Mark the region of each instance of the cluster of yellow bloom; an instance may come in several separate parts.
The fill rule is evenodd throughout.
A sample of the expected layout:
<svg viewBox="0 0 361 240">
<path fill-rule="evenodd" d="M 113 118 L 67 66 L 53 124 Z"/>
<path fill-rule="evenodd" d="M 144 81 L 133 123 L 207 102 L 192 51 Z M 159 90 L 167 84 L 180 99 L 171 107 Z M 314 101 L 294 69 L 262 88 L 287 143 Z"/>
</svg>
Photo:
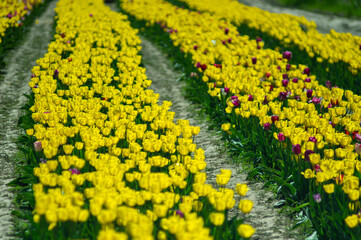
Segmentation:
<svg viewBox="0 0 361 240">
<path fill-rule="evenodd" d="M 328 34 L 323 34 L 318 32 L 316 23 L 312 21 L 308 21 L 305 17 L 299 17 L 288 14 L 279 14 L 273 13 L 254 7 L 247 6 L 236 1 L 230 0 L 196 0 L 181 0 L 193 8 L 202 11 L 207 11 L 231 21 L 237 25 L 245 24 L 252 28 L 268 34 L 286 44 L 292 43 L 297 46 L 302 50 L 306 51 L 310 57 L 318 57 L 317 60 L 321 62 L 325 60 L 331 63 L 342 61 L 349 64 L 349 71 L 356 75 L 361 68 L 361 37 L 355 36 L 349 33 L 338 33 L 333 30 Z"/>
<path fill-rule="evenodd" d="M 47 54 L 37 61 L 37 65 L 32 70 L 33 75 L 29 84 L 35 96 L 35 102 L 31 109 L 33 119 L 36 123 L 33 128 L 27 130 L 27 134 L 35 137 L 34 149 L 42 158 L 39 167 L 34 168 L 34 174 L 40 181 L 33 186 L 35 198 L 34 221 L 39 223 L 44 216 L 51 230 L 60 222 L 88 222 L 91 216 L 95 217 L 102 227 L 97 239 L 125 239 L 129 236 L 133 239 L 154 239 L 154 228 L 158 226 L 156 238 L 164 240 L 171 234 L 178 239 L 212 239 L 209 228 L 205 226 L 209 221 L 198 212 L 205 211 L 213 211 L 210 220 L 214 226 L 222 225 L 225 221 L 227 211 L 235 206 L 234 190 L 224 188 L 231 176 L 231 171 L 223 171 L 217 179 L 222 188 L 218 190 L 205 183 L 207 176 L 203 171 L 206 166 L 204 151 L 193 144 L 193 137 L 199 133 L 200 127 L 190 126 L 188 120 L 179 120 L 174 124 L 174 112 L 169 111 L 171 103 L 165 100 L 162 105 L 158 104 L 158 94 L 147 88 L 152 84 L 145 74 L 145 69 L 139 66 L 141 62 L 140 49 L 140 40 L 136 35 L 138 30 L 131 28 L 126 16 L 112 11 L 100 0 L 60 0 L 56 6 L 57 21 L 55 40 L 49 45 Z M 239 235 L 248 238 L 256 231 L 250 226 L 243 224 L 238 227 Z M 252 202 L 243 202 L 238 208 L 246 214 L 252 209 Z M 249 188 L 244 184 L 238 184 L 236 192 L 243 197 Z M 126 229 L 122 233 L 115 229 Z M 204 203 L 203 198 L 209 199 Z"/>
<path fill-rule="evenodd" d="M 27 14 L 30 14 L 30 12 L 33 8 L 35 6 L 43 2 L 41 1 L 43 0 L 30 0 L 26 1 L 10 0 L 0 1 L 0 45 L 7 29 L 13 27 L 18 27 L 22 25 L 22 22 L 25 18 Z"/>
<path fill-rule="evenodd" d="M 341 185 L 344 192 L 349 195 L 349 200 L 355 207 L 351 210 L 356 212 L 360 210 L 360 193 L 359 178 L 353 174 L 361 171 L 361 162 L 358 157 L 361 152 L 361 129 L 360 125 L 361 111 L 361 96 L 355 94 L 351 91 L 333 87 L 328 83 L 324 86 L 320 85 L 314 75 L 310 75 L 308 66 L 288 64 L 293 53 L 287 51 L 282 54 L 276 51 L 268 49 L 262 49 L 262 42 L 255 40 L 250 40 L 248 36 L 240 36 L 234 26 L 227 20 L 205 13 L 194 12 L 179 8 L 161 0 L 135 0 L 130 2 L 126 1 L 120 5 L 124 10 L 138 19 L 145 20 L 151 25 L 158 24 L 168 33 L 175 46 L 179 46 L 182 51 L 192 56 L 193 62 L 203 74 L 201 79 L 208 84 L 208 92 L 212 97 L 227 98 L 226 112 L 244 118 L 257 117 L 265 130 L 269 130 L 273 124 L 279 131 L 273 136 L 281 142 L 285 142 L 285 138 L 289 138 L 292 144 L 293 157 L 297 162 L 304 159 L 311 162 L 313 169 L 308 169 L 303 173 L 306 179 L 315 178 L 317 184 L 322 184 L 325 191 L 331 195 L 334 191 L 335 184 Z M 225 124 L 221 127 L 227 132 L 230 128 L 230 124 Z M 229 12 L 238 12 L 233 10 Z"/>
</svg>

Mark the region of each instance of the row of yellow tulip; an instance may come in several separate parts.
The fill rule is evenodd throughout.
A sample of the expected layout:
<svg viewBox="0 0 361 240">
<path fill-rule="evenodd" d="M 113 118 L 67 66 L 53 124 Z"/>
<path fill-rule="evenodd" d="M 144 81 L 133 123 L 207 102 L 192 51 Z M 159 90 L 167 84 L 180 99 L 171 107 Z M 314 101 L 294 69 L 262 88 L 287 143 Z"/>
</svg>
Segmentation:
<svg viewBox="0 0 361 240">
<path fill-rule="evenodd" d="M 25 19 L 26 15 L 29 15 L 32 10 L 33 10 L 34 6 L 38 5 L 43 2 L 41 1 L 43 0 L 31 0 L 25 1 L 12 0 L 8 0 L 4 1 L 0 1 L 0 45 L 7 29 L 13 27 L 18 27 L 22 25 L 22 23 Z"/>
<path fill-rule="evenodd" d="M 171 103 L 165 100 L 162 105 L 158 104 L 158 95 L 147 88 L 152 84 L 145 74 L 145 69 L 141 67 L 140 40 L 137 36 L 137 31 L 131 28 L 126 16 L 112 11 L 100 0 L 60 0 L 56 7 L 57 21 L 55 40 L 49 45 L 47 54 L 37 61 L 37 65 L 32 70 L 33 75 L 29 84 L 35 96 L 35 103 L 31 108 L 32 118 L 36 123 L 33 128 L 27 130 L 27 134 L 35 137 L 34 149 L 40 159 L 39 166 L 34 168 L 34 174 L 40 182 L 33 186 L 35 199 L 34 222 L 41 223 L 45 218 L 49 230 L 62 226 L 60 222 L 88 222 L 95 218 L 101 228 L 97 239 L 148 239 L 166 239 L 171 236 L 181 239 L 212 239 L 211 228 L 227 225 L 226 211 L 235 206 L 234 190 L 225 188 L 231 176 L 231 170 L 222 170 L 217 177 L 218 190 L 206 183 L 206 172 L 201 172 L 206 166 L 204 151 L 193 144 L 193 137 L 199 133 L 200 127 L 190 126 L 188 120 L 179 120 L 174 124 L 174 112 L 169 111 Z M 255 231 L 250 225 L 242 224 L 236 227 L 242 237 L 249 238 Z M 253 203 L 242 199 L 238 208 L 245 214 L 251 211 Z M 238 184 L 236 190 L 239 195 L 244 196 L 248 189 L 246 184 Z M 77 235 L 65 236 L 72 239 Z"/>
<path fill-rule="evenodd" d="M 299 17 L 288 14 L 281 14 L 273 13 L 254 7 L 247 6 L 236 1 L 230 0 L 202 0 L 198 1 L 190 0 L 180 0 L 187 3 L 192 8 L 202 11 L 207 11 L 212 13 L 219 17 L 223 17 L 237 25 L 245 24 L 252 28 L 268 34 L 286 44 L 292 43 L 297 46 L 302 50 L 306 51 L 310 57 L 318 57 L 331 63 L 342 61 L 349 64 L 349 70 L 355 75 L 361 68 L 361 37 L 353 35 L 349 33 L 339 33 L 333 30 L 328 34 L 323 34 L 318 32 L 316 23 L 312 21 L 308 21 L 305 17 Z"/>
<path fill-rule="evenodd" d="M 256 117 L 265 130 L 269 130 L 273 124 L 279 132 L 274 137 L 282 143 L 288 137 L 291 142 L 295 160 L 300 161 L 306 160 L 311 162 L 313 169 L 308 169 L 303 173 L 306 179 L 314 178 L 318 184 L 322 184 L 327 193 L 332 194 L 336 183 L 342 186 L 343 191 L 348 194 L 350 203 L 358 203 L 361 189 L 359 185 L 359 178 L 353 174 L 361 171 L 361 164 L 359 157 L 361 150 L 360 119 L 361 115 L 361 97 L 348 90 L 332 87 L 327 82 L 325 86 L 320 85 L 315 76 L 311 75 L 307 66 L 289 64 L 293 54 L 287 51 L 282 54 L 270 49 L 262 49 L 262 42 L 255 40 L 250 40 L 248 36 L 240 36 L 235 26 L 221 16 L 191 11 L 176 7 L 169 3 L 161 0 L 136 0 L 122 2 L 121 7 L 127 12 L 139 20 L 144 20 L 151 26 L 158 24 L 168 33 L 174 45 L 179 47 L 186 54 L 191 56 L 194 64 L 202 74 L 202 80 L 208 84 L 208 92 L 212 97 L 227 98 L 226 112 L 243 118 Z M 229 130 L 231 124 L 225 124 L 222 129 Z M 359 212 L 359 208 L 354 208 L 350 211 Z M 357 226 L 350 224 L 347 219 L 346 224 L 352 227 Z"/>
</svg>

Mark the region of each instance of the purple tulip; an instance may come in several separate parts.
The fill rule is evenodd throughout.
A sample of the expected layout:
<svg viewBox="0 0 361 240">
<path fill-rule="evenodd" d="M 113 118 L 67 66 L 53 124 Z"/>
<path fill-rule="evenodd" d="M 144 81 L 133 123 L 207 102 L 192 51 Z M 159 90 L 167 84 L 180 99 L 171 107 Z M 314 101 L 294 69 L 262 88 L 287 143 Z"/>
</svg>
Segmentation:
<svg viewBox="0 0 361 240">
<path fill-rule="evenodd" d="M 294 83 L 298 83 L 298 78 L 293 78 L 292 81 Z"/>
<path fill-rule="evenodd" d="M 287 96 L 287 92 L 280 92 L 279 97 L 280 100 L 282 101 L 286 100 Z"/>
<path fill-rule="evenodd" d="M 261 103 L 264 105 L 268 104 L 268 101 L 267 96 L 265 96 L 264 101 Z"/>
<path fill-rule="evenodd" d="M 303 81 L 306 82 L 311 82 L 311 79 L 309 78 L 307 78 Z"/>
<path fill-rule="evenodd" d="M 321 103 L 321 99 L 316 97 L 313 97 L 311 101 L 313 103 L 317 105 Z"/>
<path fill-rule="evenodd" d="M 260 38 L 256 38 L 257 43 L 258 42 L 261 42 L 263 40 Z"/>
<path fill-rule="evenodd" d="M 317 143 L 317 139 L 314 137 L 309 137 L 309 138 L 308 142 L 309 141 L 316 143 Z"/>
<path fill-rule="evenodd" d="M 248 101 L 253 101 L 253 96 L 252 95 L 248 95 Z"/>
<path fill-rule="evenodd" d="M 310 68 L 305 68 L 303 72 L 303 74 L 307 74 L 309 77 L 310 73 Z"/>
<path fill-rule="evenodd" d="M 331 81 L 326 81 L 325 87 L 326 86 L 328 88 L 332 88 L 332 84 Z"/>
<path fill-rule="evenodd" d="M 307 89 L 307 92 L 306 93 L 308 98 L 311 98 L 312 96 L 313 90 L 311 89 Z"/>
<path fill-rule="evenodd" d="M 301 153 L 301 148 L 300 144 L 295 144 L 297 145 L 293 145 L 292 148 L 292 152 L 297 155 Z"/>
<path fill-rule="evenodd" d="M 289 71 L 291 67 L 290 63 L 289 65 L 288 63 L 286 66 L 286 71 Z"/>
<path fill-rule="evenodd" d="M 270 130 L 271 126 L 271 124 L 269 123 L 265 123 L 263 127 L 265 131 L 266 129 L 267 131 Z"/>
<path fill-rule="evenodd" d="M 284 79 L 282 80 L 282 84 L 284 87 L 288 87 L 287 86 L 289 83 L 290 82 L 286 79 Z"/>
<path fill-rule="evenodd" d="M 182 218 L 184 218 L 184 215 L 181 210 L 176 210 L 176 215 L 178 215 Z"/>
<path fill-rule="evenodd" d="M 59 70 L 57 69 L 55 69 L 53 76 L 53 78 L 57 79 L 59 74 Z"/>
<path fill-rule="evenodd" d="M 229 32 L 229 28 L 225 28 L 225 34 L 227 35 Z"/>
<path fill-rule="evenodd" d="M 309 155 L 315 152 L 311 150 L 306 150 L 305 153 L 305 160 L 309 162 L 310 160 Z"/>
<path fill-rule="evenodd" d="M 257 58 L 256 57 L 252 57 L 252 63 L 255 64 L 257 63 Z"/>
<path fill-rule="evenodd" d="M 282 142 L 285 141 L 285 135 L 282 133 L 278 133 L 277 138 L 278 136 L 278 140 Z"/>
<path fill-rule="evenodd" d="M 321 194 L 319 193 L 317 193 L 313 195 L 313 197 L 314 201 L 318 203 L 321 202 L 322 198 L 321 200 Z"/>
<path fill-rule="evenodd" d="M 225 93 L 229 93 L 230 89 L 228 87 L 224 87 L 224 91 Z"/>
<path fill-rule="evenodd" d="M 239 107 L 240 106 L 240 102 L 238 98 L 232 101 L 232 102 L 235 107 Z"/>
<path fill-rule="evenodd" d="M 74 168 L 70 168 L 69 171 L 73 174 L 80 174 L 81 173 L 79 169 Z"/>
<path fill-rule="evenodd" d="M 286 51 L 284 52 L 283 53 L 283 58 L 284 58 L 288 60 L 290 60 L 292 57 L 292 53 L 290 51 Z"/>
<path fill-rule="evenodd" d="M 289 79 L 288 74 L 283 74 L 283 79 Z"/>
</svg>

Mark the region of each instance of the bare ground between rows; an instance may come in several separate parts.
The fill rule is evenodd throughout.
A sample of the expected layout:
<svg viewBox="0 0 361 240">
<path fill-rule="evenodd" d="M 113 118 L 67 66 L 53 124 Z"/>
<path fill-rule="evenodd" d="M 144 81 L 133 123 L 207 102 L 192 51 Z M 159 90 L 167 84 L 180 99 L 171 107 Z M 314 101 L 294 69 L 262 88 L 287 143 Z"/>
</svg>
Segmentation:
<svg viewBox="0 0 361 240">
<path fill-rule="evenodd" d="M 232 176 L 230 182 L 225 186 L 234 190 L 237 183 L 247 183 L 250 189 L 244 199 L 251 199 L 254 203 L 253 208 L 250 214 L 246 218 L 246 222 L 252 225 L 257 230 L 252 239 L 275 239 L 279 240 L 286 239 L 303 239 L 305 238 L 295 231 L 290 231 L 293 220 L 278 211 L 281 211 L 272 206 L 277 201 L 273 192 L 262 189 L 263 183 L 249 182 L 246 179 L 247 175 L 240 164 L 236 164 L 232 163 L 232 159 L 228 156 L 221 138 L 220 134 L 213 130 L 209 130 L 209 122 L 203 117 L 197 113 L 200 106 L 196 106 L 191 102 L 186 99 L 182 93 L 182 89 L 185 87 L 183 81 L 177 81 L 180 77 L 182 73 L 174 70 L 171 64 L 162 51 L 157 48 L 153 43 L 142 37 L 142 48 L 143 62 L 146 69 L 146 74 L 152 81 L 151 89 L 160 95 L 160 103 L 165 100 L 172 102 L 171 111 L 175 111 L 175 119 L 184 119 L 189 120 L 190 124 L 194 126 L 200 126 L 201 130 L 195 139 L 197 146 L 204 149 L 207 163 L 206 171 L 208 178 L 207 183 L 211 184 L 216 187 L 216 175 L 220 173 L 220 169 L 228 169 L 232 170 Z M 229 215 L 242 214 L 234 208 Z M 238 207 L 239 197 L 236 204 Z"/>
<path fill-rule="evenodd" d="M 31 70 L 36 63 L 35 61 L 43 56 L 46 52 L 51 39 L 51 32 L 53 24 L 54 12 L 55 5 L 57 1 L 53 1 L 47 5 L 46 9 L 38 19 L 39 24 L 33 24 L 17 48 L 10 52 L 5 59 L 6 66 L 3 71 L 5 75 L 1 75 L 0 88 L 0 174 L 0 240 L 4 239 L 14 239 L 13 234 L 14 224 L 11 212 L 14 208 L 14 195 L 11 189 L 7 184 L 15 178 L 15 160 L 18 156 L 15 141 L 21 132 L 17 126 L 17 122 L 19 118 L 23 113 L 21 108 L 26 102 L 27 99 L 22 95 L 29 92 L 28 80 L 30 80 Z"/>
<path fill-rule="evenodd" d="M 329 33 L 332 28 L 337 32 L 348 32 L 354 35 L 361 36 L 361 19 L 352 19 L 344 17 L 337 16 L 333 14 L 324 14 L 308 11 L 287 7 L 281 6 L 278 4 L 274 4 L 274 1 L 260 0 L 237 0 L 245 5 L 257 7 L 264 10 L 275 13 L 285 13 L 297 16 L 303 16 L 310 21 L 314 21 L 317 25 L 317 29 L 322 33 Z"/>
</svg>

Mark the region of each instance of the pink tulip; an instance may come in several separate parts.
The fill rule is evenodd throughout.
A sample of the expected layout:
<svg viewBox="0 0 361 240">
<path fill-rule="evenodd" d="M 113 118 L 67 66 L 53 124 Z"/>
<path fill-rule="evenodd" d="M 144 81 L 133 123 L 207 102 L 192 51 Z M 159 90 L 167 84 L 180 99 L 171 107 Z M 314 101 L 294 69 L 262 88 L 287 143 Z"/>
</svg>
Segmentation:
<svg viewBox="0 0 361 240">
<path fill-rule="evenodd" d="M 283 53 L 283 58 L 284 58 L 288 60 L 290 60 L 292 57 L 292 53 L 290 51 L 286 51 L 284 52 Z"/>
<path fill-rule="evenodd" d="M 40 152 L 42 149 L 42 143 L 40 141 L 36 141 L 35 143 L 34 141 L 34 149 L 36 152 Z"/>
<path fill-rule="evenodd" d="M 286 79 L 284 79 L 282 80 L 282 84 L 284 87 L 288 87 L 287 86 L 289 83 L 290 82 Z"/>
<path fill-rule="evenodd" d="M 360 143 L 356 143 L 355 146 L 355 152 L 359 154 L 361 154 L 361 144 Z"/>
<path fill-rule="evenodd" d="M 278 133 L 277 138 L 278 136 L 278 140 L 282 142 L 285 141 L 285 135 L 282 133 Z"/>
</svg>

